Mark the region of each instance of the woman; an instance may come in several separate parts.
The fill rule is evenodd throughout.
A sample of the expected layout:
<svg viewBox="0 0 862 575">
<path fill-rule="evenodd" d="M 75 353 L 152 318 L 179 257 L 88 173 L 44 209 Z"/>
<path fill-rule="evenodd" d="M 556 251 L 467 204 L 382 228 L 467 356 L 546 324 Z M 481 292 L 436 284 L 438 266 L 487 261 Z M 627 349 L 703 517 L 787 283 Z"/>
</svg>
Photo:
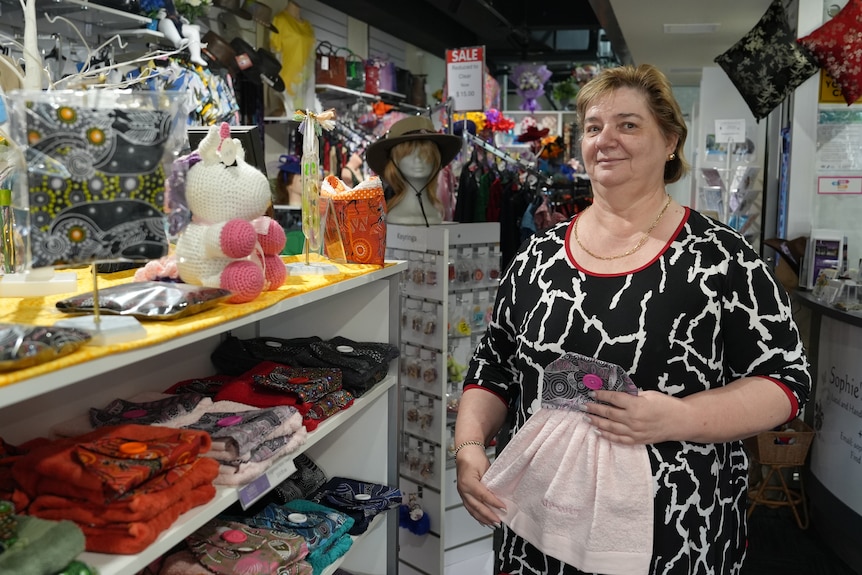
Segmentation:
<svg viewBox="0 0 862 575">
<path fill-rule="evenodd" d="M 744 558 L 747 529 L 745 521 L 748 460 L 740 440 L 794 418 L 807 400 L 811 385 L 808 365 L 786 294 L 751 247 L 733 230 L 673 201 L 664 188 L 684 175 L 688 167 L 682 152 L 688 130 L 665 76 L 653 66 L 608 68 L 580 90 L 577 102 L 583 160 L 595 194 L 593 205 L 573 219 L 532 238 L 518 253 L 501 281 L 492 322 L 472 359 L 458 413 L 455 436 L 458 488 L 466 508 L 482 525 L 503 527 L 497 550 L 498 570 L 505 573 L 583 573 L 542 552 L 501 522 L 505 504 L 481 482 L 490 464 L 483 449 L 506 423 L 510 429 L 498 438 L 505 444 L 541 406 L 544 368 L 566 353 L 576 353 L 623 367 L 639 390 L 637 395 L 603 390 L 594 391 L 595 402 L 584 404 L 585 420 L 602 440 L 621 446 L 641 446 L 648 454 L 647 481 L 653 494 L 652 537 L 648 573 L 678 575 L 739 573 Z M 594 572 L 615 573 L 613 566 L 600 570 Z"/>
</svg>

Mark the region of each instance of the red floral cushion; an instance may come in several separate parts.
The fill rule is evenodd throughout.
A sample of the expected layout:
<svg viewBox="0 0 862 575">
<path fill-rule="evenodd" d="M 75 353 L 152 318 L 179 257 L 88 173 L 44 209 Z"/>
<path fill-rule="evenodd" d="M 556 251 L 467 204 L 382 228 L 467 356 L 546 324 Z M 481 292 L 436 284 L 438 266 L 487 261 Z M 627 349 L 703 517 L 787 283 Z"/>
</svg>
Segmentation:
<svg viewBox="0 0 862 575">
<path fill-rule="evenodd" d="M 822 68 L 830 75 L 840 89 L 843 96 L 848 105 L 862 97 L 862 0 L 848 0 L 847 4 L 831 19 L 805 37 L 798 39 L 798 43 L 810 50 L 818 64 Z"/>
</svg>

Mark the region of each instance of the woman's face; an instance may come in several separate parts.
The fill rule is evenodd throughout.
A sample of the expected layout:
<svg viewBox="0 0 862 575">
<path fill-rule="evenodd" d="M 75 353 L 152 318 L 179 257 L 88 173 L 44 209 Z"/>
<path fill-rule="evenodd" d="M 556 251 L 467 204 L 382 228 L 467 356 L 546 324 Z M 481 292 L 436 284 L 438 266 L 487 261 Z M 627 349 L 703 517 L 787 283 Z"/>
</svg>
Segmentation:
<svg viewBox="0 0 862 575">
<path fill-rule="evenodd" d="M 581 147 L 586 171 L 592 181 L 605 187 L 616 186 L 624 184 L 649 185 L 649 182 L 663 184 L 665 162 L 669 154 L 674 151 L 676 143 L 675 136 L 669 142 L 662 133 L 642 94 L 633 88 L 622 88 L 597 99 L 586 111 L 584 122 L 584 132 Z"/>
<path fill-rule="evenodd" d="M 431 174 L 432 168 L 431 162 L 424 158 L 419 149 L 415 149 L 397 161 L 397 166 L 405 178 L 414 179 L 428 178 Z"/>
</svg>

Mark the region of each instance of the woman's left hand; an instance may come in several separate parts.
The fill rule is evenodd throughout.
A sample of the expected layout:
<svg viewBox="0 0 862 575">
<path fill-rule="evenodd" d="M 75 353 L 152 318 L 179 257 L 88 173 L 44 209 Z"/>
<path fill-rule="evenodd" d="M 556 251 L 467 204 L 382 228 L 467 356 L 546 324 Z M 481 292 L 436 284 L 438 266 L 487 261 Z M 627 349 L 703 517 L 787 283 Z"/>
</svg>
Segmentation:
<svg viewBox="0 0 862 575">
<path fill-rule="evenodd" d="M 642 391 L 636 396 L 622 392 L 603 390 L 596 390 L 594 394 L 597 401 L 602 403 L 584 403 L 582 409 L 588 416 L 590 423 L 599 431 L 601 435 L 611 441 L 624 444 L 651 444 L 676 439 L 675 434 L 674 416 L 684 409 L 684 402 L 677 398 L 655 391 Z"/>
</svg>

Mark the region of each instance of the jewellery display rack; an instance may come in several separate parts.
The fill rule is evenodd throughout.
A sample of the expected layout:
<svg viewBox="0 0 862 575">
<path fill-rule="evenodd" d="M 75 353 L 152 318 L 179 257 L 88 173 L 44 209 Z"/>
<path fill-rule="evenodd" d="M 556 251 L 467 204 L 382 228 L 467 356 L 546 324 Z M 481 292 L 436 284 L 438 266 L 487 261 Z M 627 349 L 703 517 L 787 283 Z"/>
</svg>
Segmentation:
<svg viewBox="0 0 862 575">
<path fill-rule="evenodd" d="M 443 224 L 428 227 L 393 225 L 387 226 L 387 257 L 408 261 L 407 270 L 402 274 L 400 315 L 401 369 L 399 373 L 401 437 L 399 469 L 401 490 L 407 500 L 421 507 L 430 521 L 429 532 L 421 535 L 404 528 L 399 529 L 399 574 L 443 574 L 450 565 L 491 555 L 493 533 L 479 524 L 466 511 L 457 492 L 453 454 L 454 423 L 467 364 L 487 325 L 500 277 L 499 223 Z"/>
</svg>

